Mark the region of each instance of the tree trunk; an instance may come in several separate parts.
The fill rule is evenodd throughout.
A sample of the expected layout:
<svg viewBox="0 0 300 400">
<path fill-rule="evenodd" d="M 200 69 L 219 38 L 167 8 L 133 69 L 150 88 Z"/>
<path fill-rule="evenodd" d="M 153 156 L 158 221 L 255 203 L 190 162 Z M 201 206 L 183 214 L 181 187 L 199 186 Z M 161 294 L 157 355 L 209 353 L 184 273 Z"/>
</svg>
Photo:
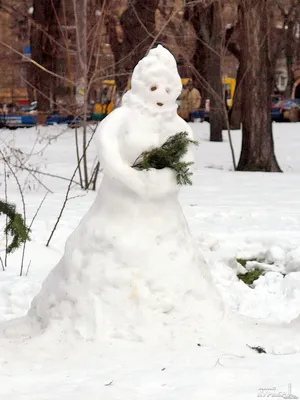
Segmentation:
<svg viewBox="0 0 300 400">
<path fill-rule="evenodd" d="M 220 2 L 215 2 L 210 7 L 211 21 L 212 25 L 210 45 L 211 49 L 209 49 L 208 76 L 208 85 L 211 90 L 210 99 L 210 141 L 218 142 L 222 142 L 223 138 L 222 135 L 222 131 L 224 124 L 224 102 L 225 102 L 223 90 L 222 79 L 221 59 L 222 49 L 222 33 L 223 35 L 222 26 L 222 8 Z"/>
<path fill-rule="evenodd" d="M 201 98 L 201 107 L 205 108 L 205 102 L 208 97 L 207 73 L 208 55 L 208 49 L 202 41 L 197 38 L 196 45 L 196 49 L 195 53 L 193 57 L 193 64 L 198 74 L 194 74 L 193 78 L 195 82 L 195 86 L 200 90 Z"/>
<path fill-rule="evenodd" d="M 78 107 L 82 107 L 85 103 L 86 92 L 87 88 L 88 63 L 87 46 L 87 0 L 73 0 L 73 6 L 75 19 L 76 29 L 76 43 L 77 47 L 76 60 L 76 102 Z"/>
<path fill-rule="evenodd" d="M 285 49 L 284 49 L 286 61 L 288 77 L 287 82 L 287 86 L 285 92 L 285 97 L 290 98 L 291 96 L 293 85 L 293 73 L 292 69 L 294 60 L 294 56 L 296 55 L 296 48 L 297 44 L 296 40 L 294 36 L 294 29 L 296 24 L 292 21 L 288 21 L 287 26 L 286 38 Z"/>
<path fill-rule="evenodd" d="M 214 53 L 210 51 L 209 58 L 208 81 L 210 89 L 210 110 L 209 114 L 210 122 L 210 141 L 217 142 L 222 142 L 222 131 L 224 123 L 224 114 L 223 93 L 223 88 L 221 78 L 221 68 L 220 57 Z"/>
<path fill-rule="evenodd" d="M 34 8 L 33 19 L 36 24 L 32 24 L 31 31 L 31 38 L 30 38 L 32 53 L 32 59 L 42 66 L 54 72 L 56 71 L 56 50 L 55 41 L 58 36 L 58 29 L 54 9 L 55 9 L 57 13 L 61 3 L 61 0 L 47 0 L 43 1 L 39 0 L 34 0 L 33 4 Z M 53 98 L 53 91 L 56 81 L 51 75 L 32 64 L 32 78 L 30 83 L 35 87 L 39 110 L 48 111 L 51 105 Z M 37 26 L 43 27 L 41 29 L 37 28 Z"/>
<path fill-rule="evenodd" d="M 210 100 L 210 111 L 209 115 L 210 121 L 210 141 L 222 141 L 222 130 L 224 122 L 224 98 L 222 81 L 221 60 L 223 42 L 222 9 L 220 2 L 215 2 L 206 7 L 202 2 L 197 2 L 191 8 L 190 4 L 186 6 L 184 18 L 190 21 L 197 35 L 197 41 L 196 52 L 194 56 L 194 66 L 198 73 L 198 80 L 195 76 L 195 80 L 201 83 L 201 93 L 204 105 L 207 96 Z"/>
<path fill-rule="evenodd" d="M 68 32 L 65 32 L 64 37 L 64 42 L 66 49 L 66 59 L 68 79 L 71 81 L 75 81 L 74 73 L 72 63 L 70 49 L 70 43 L 68 37 Z M 68 106 L 71 110 L 75 105 L 75 93 L 74 89 L 76 89 L 73 84 L 70 81 L 68 84 L 69 91 L 67 100 L 68 104 Z M 61 0 L 62 2 L 62 11 L 63 23 L 66 27 L 68 25 L 67 12 L 66 4 L 66 0 Z"/>
<path fill-rule="evenodd" d="M 88 98 L 88 52 L 87 45 L 88 47 L 87 38 L 87 6 L 88 8 L 87 0 L 73 0 L 73 4 L 76 28 L 76 42 L 77 46 L 76 63 L 76 104 L 78 108 L 83 114 L 83 123 L 82 146 L 83 182 L 84 189 L 88 189 L 89 182 L 89 178 L 87 162 L 87 120 Z"/>
<path fill-rule="evenodd" d="M 226 30 L 226 44 L 228 51 L 239 61 L 239 66 L 237 71 L 236 82 L 236 86 L 232 106 L 229 112 L 229 123 L 231 129 L 240 129 L 241 125 L 241 117 L 242 95 L 242 81 L 245 70 L 241 62 L 241 52 L 240 47 L 237 41 L 232 41 L 232 36 L 236 28 L 237 27 L 232 27 Z"/>
<path fill-rule="evenodd" d="M 229 113 L 229 120 L 231 129 L 240 129 L 241 127 L 242 111 L 242 81 L 243 73 L 241 63 L 238 68 L 236 82 L 236 89 L 234 95 L 232 107 Z"/>
<path fill-rule="evenodd" d="M 268 0 L 245 0 L 241 2 L 240 11 L 241 26 L 243 26 L 242 35 L 242 44 L 241 61 L 247 68 L 242 85 L 242 148 L 237 170 L 248 171 L 281 172 L 275 156 L 272 132 L 272 125 L 270 111 L 270 97 L 272 77 L 271 70 L 271 64 L 269 54 L 269 32 L 268 9 Z"/>
<path fill-rule="evenodd" d="M 107 27 L 111 45 L 115 60 L 117 92 L 121 93 L 126 90 L 127 84 L 133 69 L 140 59 L 144 57 L 152 44 L 154 38 L 156 25 L 155 24 L 155 18 L 156 10 L 158 6 L 159 0 L 133 0 L 129 2 L 128 7 L 121 16 L 120 20 L 123 33 L 122 43 L 119 41 L 117 36 L 115 24 L 116 24 L 112 17 L 109 17 Z"/>
</svg>

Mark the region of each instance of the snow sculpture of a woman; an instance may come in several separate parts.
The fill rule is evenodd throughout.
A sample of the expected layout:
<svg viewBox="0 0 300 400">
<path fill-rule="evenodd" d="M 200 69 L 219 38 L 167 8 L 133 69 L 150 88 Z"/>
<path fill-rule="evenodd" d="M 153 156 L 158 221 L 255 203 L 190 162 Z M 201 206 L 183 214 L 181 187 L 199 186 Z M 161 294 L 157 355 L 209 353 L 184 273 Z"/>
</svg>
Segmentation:
<svg viewBox="0 0 300 400">
<path fill-rule="evenodd" d="M 181 92 L 182 86 L 174 57 L 163 46 L 158 46 L 139 62 L 132 75 L 131 90 L 124 95 L 122 105 L 111 113 L 100 125 L 96 133 L 97 150 L 104 175 L 96 200 L 77 228 L 67 241 L 62 259 L 46 279 L 40 292 L 33 301 L 27 316 L 34 325 L 42 329 L 58 326 L 64 330 L 72 329 L 85 337 L 131 337 L 141 339 L 148 334 L 147 326 L 155 324 L 166 329 L 175 321 L 189 324 L 192 320 L 196 330 L 202 316 L 209 315 L 211 319 L 221 307 L 212 283 L 209 270 L 190 233 L 178 199 L 178 187 L 174 171 L 169 169 L 140 171 L 131 167 L 142 151 L 161 146 L 170 136 L 185 130 L 192 138 L 192 133 L 188 124 L 178 116 L 176 100 Z M 192 162 L 192 152 L 188 151 L 185 159 Z"/>
</svg>

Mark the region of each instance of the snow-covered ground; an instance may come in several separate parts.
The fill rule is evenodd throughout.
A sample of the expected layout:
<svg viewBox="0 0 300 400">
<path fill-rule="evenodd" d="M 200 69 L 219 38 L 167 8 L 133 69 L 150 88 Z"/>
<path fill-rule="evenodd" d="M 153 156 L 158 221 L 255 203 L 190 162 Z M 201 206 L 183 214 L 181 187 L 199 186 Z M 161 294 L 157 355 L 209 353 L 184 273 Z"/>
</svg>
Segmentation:
<svg viewBox="0 0 300 400">
<path fill-rule="evenodd" d="M 243 173 L 233 172 L 230 150 L 226 134 L 224 143 L 209 143 L 209 124 L 192 124 L 196 138 L 201 142 L 196 151 L 196 169 L 193 186 L 182 189 L 180 199 L 191 230 L 209 264 L 216 284 L 227 307 L 238 313 L 268 322 L 288 322 L 300 315 L 300 124 L 273 124 L 277 158 L 284 174 Z M 0 398 L 4 400 L 85 399 L 138 400 L 253 399 L 261 394 L 281 397 L 290 390 L 300 398 L 300 354 L 278 356 L 259 354 L 248 348 L 232 354 L 223 354 L 212 348 L 182 340 L 180 346 L 174 347 L 172 343 L 154 347 L 123 341 L 112 342 L 110 346 L 96 347 L 90 342 L 83 343 L 72 338 L 58 345 L 46 335 L 35 342 L 34 348 L 29 341 L 7 341 L 0 338 Z M 32 226 L 31 241 L 27 245 L 24 264 L 25 276 L 19 277 L 21 250 L 9 256 L 6 272 L 0 271 L 0 320 L 8 320 L 25 314 L 33 297 L 39 290 L 44 279 L 61 257 L 66 239 L 92 204 L 96 193 L 82 191 L 75 185 L 49 249 L 45 245 L 58 215 L 64 199 L 68 181 L 53 177 L 38 175 L 44 186 L 40 185 L 27 171 L 17 174 L 25 190 L 27 221 L 31 221 L 48 188 L 49 192 Z M 71 177 L 76 164 L 74 132 L 63 127 L 42 127 L 22 130 L 0 132 L 1 149 L 5 151 L 8 144 L 32 155 L 26 162 L 27 167 L 67 178 Z M 267 272 L 250 288 L 236 277 L 242 269 L 236 259 L 253 260 L 246 267 L 257 265 Z M 15 180 L 10 176 L 7 183 L 8 198 L 22 210 L 22 203 Z M 232 134 L 237 159 L 241 140 L 240 132 L 234 130 Z M 6 196 L 2 165 L 0 197 Z M 89 152 L 90 166 L 93 165 L 96 152 L 93 145 Z M 4 238 L 0 239 L 0 250 L 4 244 Z"/>
</svg>

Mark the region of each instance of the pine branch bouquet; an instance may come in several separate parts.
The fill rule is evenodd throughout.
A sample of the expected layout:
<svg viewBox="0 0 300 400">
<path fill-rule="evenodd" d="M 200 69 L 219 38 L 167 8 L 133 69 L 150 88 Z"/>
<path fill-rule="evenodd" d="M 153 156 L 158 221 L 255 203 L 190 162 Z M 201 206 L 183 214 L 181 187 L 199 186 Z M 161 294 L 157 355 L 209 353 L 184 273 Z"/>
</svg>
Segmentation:
<svg viewBox="0 0 300 400">
<path fill-rule="evenodd" d="M 157 169 L 169 168 L 175 170 L 178 185 L 192 185 L 191 177 L 192 173 L 188 168 L 194 163 L 181 161 L 182 157 L 187 153 L 189 144 L 198 145 L 198 142 L 189 139 L 187 132 L 180 132 L 170 137 L 162 146 L 142 153 L 135 162 L 132 167 L 139 170 L 148 170 L 152 168 Z"/>
<path fill-rule="evenodd" d="M 5 235 L 12 235 L 12 240 L 10 244 L 9 244 L 6 250 L 8 254 L 19 248 L 21 244 L 29 240 L 30 240 L 29 235 L 30 229 L 26 225 L 24 220 L 21 214 L 17 213 L 15 205 L 2 200 L 0 200 L 0 215 L 3 214 L 7 216 L 8 220 L 4 230 Z"/>
</svg>

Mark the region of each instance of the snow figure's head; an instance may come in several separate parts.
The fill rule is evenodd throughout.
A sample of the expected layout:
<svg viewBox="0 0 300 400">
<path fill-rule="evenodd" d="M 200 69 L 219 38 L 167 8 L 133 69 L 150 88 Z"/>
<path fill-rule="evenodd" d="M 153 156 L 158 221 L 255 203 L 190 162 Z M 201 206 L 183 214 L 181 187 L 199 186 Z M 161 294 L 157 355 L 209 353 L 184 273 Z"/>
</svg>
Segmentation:
<svg viewBox="0 0 300 400">
<path fill-rule="evenodd" d="M 131 90 L 124 95 L 122 104 L 126 105 L 130 105 L 137 102 L 142 103 L 144 107 L 152 113 L 162 113 L 168 111 L 174 111 L 178 108 L 176 101 L 181 92 L 182 88 L 181 78 L 178 73 L 175 57 L 169 51 L 159 44 L 155 49 L 150 50 L 148 54 L 138 63 L 133 72 L 131 82 Z"/>
</svg>

